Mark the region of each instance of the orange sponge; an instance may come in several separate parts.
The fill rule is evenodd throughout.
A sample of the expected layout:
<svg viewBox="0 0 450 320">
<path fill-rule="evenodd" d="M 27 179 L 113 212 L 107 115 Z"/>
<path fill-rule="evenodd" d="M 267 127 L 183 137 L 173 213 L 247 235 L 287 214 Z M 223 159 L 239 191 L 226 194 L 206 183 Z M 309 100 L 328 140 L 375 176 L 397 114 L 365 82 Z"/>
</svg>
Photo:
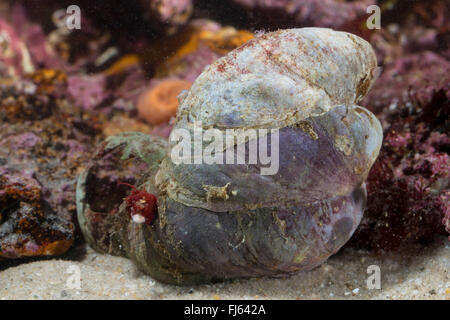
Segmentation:
<svg viewBox="0 0 450 320">
<path fill-rule="evenodd" d="M 146 91 L 138 98 L 137 109 L 140 117 L 144 119 L 149 123 L 153 125 L 162 124 L 160 123 L 168 122 L 173 115 L 175 117 L 178 106 L 178 101 L 177 97 L 183 90 L 187 90 L 191 87 L 192 83 L 188 81 L 176 79 L 169 80 L 164 80 L 154 87 Z"/>
</svg>

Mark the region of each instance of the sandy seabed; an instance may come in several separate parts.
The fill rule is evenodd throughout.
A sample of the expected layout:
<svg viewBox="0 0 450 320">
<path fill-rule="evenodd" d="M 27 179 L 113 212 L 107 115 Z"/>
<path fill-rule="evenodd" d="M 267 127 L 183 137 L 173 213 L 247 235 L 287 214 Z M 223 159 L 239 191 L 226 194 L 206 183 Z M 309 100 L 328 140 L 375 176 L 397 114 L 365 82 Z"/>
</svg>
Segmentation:
<svg viewBox="0 0 450 320">
<path fill-rule="evenodd" d="M 241 300 L 250 299 L 445 299 L 450 300 L 450 241 L 443 237 L 430 246 L 412 246 L 393 253 L 376 255 L 368 252 L 343 249 L 321 266 L 311 271 L 280 279 L 266 278 L 243 280 L 237 280 L 214 284 L 189 287 L 179 287 L 160 283 L 138 271 L 130 260 L 97 253 L 85 245 L 80 245 L 64 258 L 32 262 L 6 268 L 0 272 L 0 299 L 237 299 Z M 367 289 L 368 274 L 367 269 L 371 265 L 380 266 L 381 282 L 381 289 Z M 80 288 L 70 288 L 72 270 L 80 270 Z"/>
</svg>

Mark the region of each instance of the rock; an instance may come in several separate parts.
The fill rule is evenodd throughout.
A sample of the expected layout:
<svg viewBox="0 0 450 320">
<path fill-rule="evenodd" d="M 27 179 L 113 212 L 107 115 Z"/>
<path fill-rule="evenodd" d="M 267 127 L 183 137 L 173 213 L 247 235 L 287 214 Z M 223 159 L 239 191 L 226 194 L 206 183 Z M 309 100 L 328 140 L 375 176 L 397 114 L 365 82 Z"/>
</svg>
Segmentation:
<svg viewBox="0 0 450 320">
<path fill-rule="evenodd" d="M 80 169 L 89 157 L 89 150 L 95 142 L 95 134 L 99 133 L 87 116 L 80 118 L 78 110 L 64 100 L 56 99 L 52 92 L 56 84 L 45 81 L 43 85 L 38 82 L 31 83 L 27 80 L 19 80 L 12 85 L 0 85 L 0 92 L 0 160 L 0 258 L 11 259 L 34 256 L 59 255 L 67 251 L 76 238 L 75 209 L 75 181 Z M 36 85 L 36 90 L 28 94 L 24 88 Z M 31 79 L 43 79 L 34 74 Z"/>
</svg>

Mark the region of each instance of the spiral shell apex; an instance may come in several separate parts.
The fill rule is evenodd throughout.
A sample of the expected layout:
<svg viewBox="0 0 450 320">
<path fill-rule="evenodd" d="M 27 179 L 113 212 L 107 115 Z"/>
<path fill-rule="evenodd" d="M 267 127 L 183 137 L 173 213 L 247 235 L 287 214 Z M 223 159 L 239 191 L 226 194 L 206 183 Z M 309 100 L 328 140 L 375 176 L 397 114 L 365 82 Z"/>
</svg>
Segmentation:
<svg viewBox="0 0 450 320">
<path fill-rule="evenodd" d="M 143 271 L 164 282 L 179 284 L 199 283 L 223 279 L 262 276 L 279 276 L 310 269 L 322 263 L 344 245 L 358 226 L 364 210 L 366 198 L 365 181 L 381 147 L 382 131 L 379 121 L 368 110 L 356 105 L 370 89 L 377 71 L 376 57 L 369 43 L 352 34 L 319 28 L 279 30 L 253 39 L 206 68 L 194 83 L 189 91 L 181 96 L 174 130 L 183 129 L 193 133 L 200 124 L 202 129 L 213 129 L 222 136 L 229 130 L 263 129 L 267 133 L 235 142 L 231 147 L 236 158 L 239 149 L 249 151 L 253 140 L 259 145 L 266 143 L 268 148 L 278 144 L 278 168 L 272 175 L 261 174 L 264 164 L 259 158 L 255 163 L 176 163 L 171 156 L 177 145 L 173 139 L 167 141 L 143 134 L 129 133 L 110 138 L 100 149 L 91 166 L 80 176 L 77 197 L 80 225 L 89 243 L 98 250 L 131 258 Z M 124 175 L 157 196 L 159 214 L 150 225 L 132 223 L 119 196 L 114 198 L 104 194 L 108 188 L 98 186 L 105 182 L 105 167 L 118 169 L 109 173 L 111 182 L 113 173 L 123 179 Z M 124 162 L 131 164 L 144 170 L 124 169 Z M 202 144 L 201 155 L 211 145 Z M 101 194 L 90 197 L 92 192 Z"/>
</svg>

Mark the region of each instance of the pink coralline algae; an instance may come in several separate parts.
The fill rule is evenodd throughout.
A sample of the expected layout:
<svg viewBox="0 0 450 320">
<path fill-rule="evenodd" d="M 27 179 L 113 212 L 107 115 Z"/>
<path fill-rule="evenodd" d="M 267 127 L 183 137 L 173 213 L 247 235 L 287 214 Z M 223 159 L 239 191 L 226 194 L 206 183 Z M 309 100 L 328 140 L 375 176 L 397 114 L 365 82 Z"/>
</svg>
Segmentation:
<svg viewBox="0 0 450 320">
<path fill-rule="evenodd" d="M 79 106 L 87 110 L 93 110 L 103 102 L 108 96 L 108 92 L 106 89 L 106 78 L 102 75 L 89 76 L 87 75 L 74 75 L 68 77 L 68 93 L 72 99 L 75 105 Z"/>
<path fill-rule="evenodd" d="M 410 107 L 414 107 L 411 102 L 414 102 L 418 107 L 422 107 L 429 103 L 434 91 L 441 89 L 448 95 L 450 92 L 450 83 L 447 78 L 450 73 L 450 62 L 438 54 L 428 51 L 424 51 L 419 53 L 407 55 L 399 58 L 386 65 L 377 83 L 366 98 L 364 102 L 369 108 L 377 113 L 383 112 L 385 113 L 396 108 L 409 103 Z"/>
<path fill-rule="evenodd" d="M 449 176 L 450 160 L 450 121 L 450 84 L 449 80 L 450 64 L 448 57 L 448 31 L 450 27 L 445 15 L 448 10 L 445 1 L 435 0 L 424 3 L 420 2 L 396 2 L 392 10 L 384 15 L 387 27 L 372 34 L 370 40 L 374 46 L 380 64 L 384 70 L 372 89 L 362 103 L 375 113 L 382 122 L 385 137 L 380 155 L 367 180 L 368 199 L 366 212 L 359 228 L 356 232 L 349 245 L 359 248 L 380 250 L 395 249 L 412 242 L 428 243 L 438 236 L 450 233 L 450 180 Z"/>
<path fill-rule="evenodd" d="M 445 216 L 443 220 L 443 223 L 445 227 L 447 232 L 450 233 L 450 206 L 448 206 L 448 202 L 449 204 L 450 202 L 450 191 L 449 193 L 448 190 L 444 196 L 444 202 L 446 202 L 447 204 L 447 206 L 445 209 Z"/>
<path fill-rule="evenodd" d="M 17 77 L 34 71 L 40 67 L 59 68 L 64 66 L 63 60 L 58 57 L 49 44 L 47 38 L 40 25 L 31 23 L 28 19 L 22 6 L 18 5 L 11 10 L 11 17 L 7 20 L 0 17 L 0 73 L 4 76 Z"/>
<path fill-rule="evenodd" d="M 34 66 L 31 60 L 29 51 L 23 41 L 19 37 L 13 27 L 3 20 L 0 20 L 0 42 L 2 43 L 1 47 L 0 70 L 2 75 L 13 76 L 18 76 L 34 70 Z"/>
<path fill-rule="evenodd" d="M 350 245 L 358 247 L 374 249 L 394 249 L 405 243 L 418 241 L 424 243 L 431 241 L 439 234 L 450 233 L 449 223 L 450 217 L 450 157 L 449 116 L 450 112 L 449 91 L 444 88 L 427 91 L 425 87 L 421 87 L 422 95 L 413 95 L 408 102 L 399 106 L 392 111 L 385 110 L 383 116 L 387 126 L 382 150 L 367 180 L 368 199 L 366 212 L 359 228 L 352 239 Z M 381 82 L 379 90 L 383 87 L 389 88 L 389 82 Z M 414 79 L 414 77 L 402 75 L 409 79 Z"/>
</svg>

